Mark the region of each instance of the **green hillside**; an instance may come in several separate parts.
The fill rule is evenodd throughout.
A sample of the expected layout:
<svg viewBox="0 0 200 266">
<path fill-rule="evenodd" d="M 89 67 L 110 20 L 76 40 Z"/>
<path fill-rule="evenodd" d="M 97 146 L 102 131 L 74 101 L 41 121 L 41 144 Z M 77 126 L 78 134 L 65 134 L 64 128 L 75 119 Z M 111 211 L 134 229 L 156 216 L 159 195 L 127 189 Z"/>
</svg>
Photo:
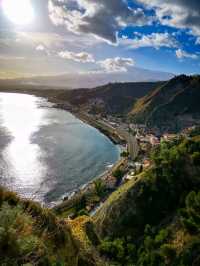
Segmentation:
<svg viewBox="0 0 200 266">
<path fill-rule="evenodd" d="M 113 193 L 96 215 L 94 220 L 99 233 L 103 240 L 99 248 L 102 254 L 112 261 L 116 261 L 116 265 L 128 265 L 143 266 L 147 265 L 158 266 L 170 265 L 179 266 L 185 266 L 200 265 L 200 201 L 200 138 L 196 136 L 191 139 L 184 139 L 177 142 L 179 143 L 162 143 L 160 148 L 156 149 L 152 155 L 153 166 L 147 171 L 138 176 L 136 180 L 132 180 L 125 184 L 120 189 Z"/>
<path fill-rule="evenodd" d="M 81 220 L 74 220 L 73 222 L 57 218 L 51 210 L 43 208 L 38 204 L 31 201 L 20 199 L 15 193 L 6 191 L 1 188 L 0 191 L 0 265 L 9 266 L 13 266 L 24 265 L 29 266 L 33 265 L 50 266 L 92 266 L 101 265 L 97 252 L 94 250 L 90 235 L 95 235 L 90 220 L 86 217 L 81 217 Z M 88 237 L 87 231 L 90 233 Z M 74 223 L 76 227 L 74 228 Z"/>
<path fill-rule="evenodd" d="M 118 114 L 120 115 L 123 114 L 127 114 L 131 109 L 136 100 L 144 96 L 156 87 L 165 83 L 163 82 L 133 82 L 131 83 L 111 83 L 106 85 L 91 89 L 79 89 L 66 92 L 63 98 L 70 102 L 73 105 L 83 108 L 89 109 L 90 112 L 95 113 Z"/>
<path fill-rule="evenodd" d="M 133 109 L 130 113 L 130 117 L 135 121 L 141 123 L 145 123 L 149 126 L 157 127 L 166 130 L 171 129 L 176 131 L 188 126 L 200 123 L 200 107 L 199 103 L 200 95 L 200 76 L 187 76 L 183 75 L 174 78 L 163 85 L 158 87 L 150 93 L 136 102 Z"/>
</svg>

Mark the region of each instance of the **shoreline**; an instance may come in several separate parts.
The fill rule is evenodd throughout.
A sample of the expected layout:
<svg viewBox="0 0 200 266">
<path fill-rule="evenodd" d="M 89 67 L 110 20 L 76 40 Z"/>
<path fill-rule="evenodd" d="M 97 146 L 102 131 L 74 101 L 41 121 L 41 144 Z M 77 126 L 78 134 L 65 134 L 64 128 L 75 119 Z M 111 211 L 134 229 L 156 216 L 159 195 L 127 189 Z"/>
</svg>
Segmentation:
<svg viewBox="0 0 200 266">
<path fill-rule="evenodd" d="M 14 93 L 21 94 L 32 95 L 36 97 L 43 98 L 48 102 L 52 104 L 53 105 L 48 108 L 54 108 L 63 110 L 69 112 L 84 123 L 85 123 L 93 127 L 98 130 L 108 138 L 111 140 L 114 145 L 121 145 L 125 140 L 117 134 L 114 130 L 110 130 L 110 128 L 107 128 L 90 117 L 83 113 L 72 106 L 66 101 L 66 102 L 62 101 L 54 96 L 55 97 L 50 97 L 47 95 L 43 95 L 44 91 L 43 90 L 40 96 L 40 90 L 36 91 L 24 91 L 16 90 L 14 91 L 0 91 L 0 92 L 5 93 Z M 96 180 L 105 180 L 105 178 L 115 170 L 120 164 L 124 163 L 124 159 L 120 155 L 120 150 L 119 152 L 119 157 L 117 161 L 113 164 L 111 168 L 107 168 L 104 172 L 95 177 L 91 177 L 90 181 L 81 185 L 77 188 L 73 190 L 66 193 L 60 197 L 60 200 L 53 202 L 49 203 L 50 208 L 55 209 L 59 208 L 59 206 L 66 202 L 65 198 L 70 199 L 77 196 L 78 195 L 84 193 L 84 191 L 86 191 L 93 185 Z"/>
<path fill-rule="evenodd" d="M 94 120 L 94 118 L 84 113 L 81 113 L 79 110 L 78 112 L 68 111 L 70 112 L 76 117 L 83 122 L 97 129 L 98 130 L 107 137 L 113 142 L 113 144 L 117 145 L 121 145 L 125 143 L 125 139 L 117 133 L 117 131 L 108 127 L 108 126 L 103 125 L 101 122 Z"/>
<path fill-rule="evenodd" d="M 55 212 L 65 211 L 62 209 L 69 209 L 73 204 L 70 202 L 78 201 L 85 194 L 89 191 L 94 184 L 94 182 L 98 180 L 105 181 L 108 176 L 110 175 L 117 169 L 121 166 L 125 164 L 126 166 L 127 162 L 127 159 L 122 157 L 121 156 L 119 152 L 119 157 L 117 161 L 111 166 L 113 167 L 108 168 L 103 172 L 97 176 L 92 178 L 91 180 L 84 184 L 79 186 L 78 188 L 65 194 L 62 198 L 60 202 L 55 203 L 55 205 L 51 207 Z M 80 110 L 78 111 L 74 111 L 73 108 L 71 109 L 66 108 L 66 105 L 61 104 L 50 101 L 51 103 L 56 104 L 51 108 L 55 108 L 70 112 L 73 115 L 78 119 L 84 123 L 91 126 L 96 129 L 109 139 L 115 145 L 119 147 L 123 144 L 126 143 L 125 139 L 118 135 L 116 131 L 109 131 L 111 130 L 105 128 L 102 124 L 96 121 L 91 117 L 87 116 L 87 115 L 80 112 Z M 91 213 L 98 207 L 98 203 L 91 211 Z"/>
</svg>

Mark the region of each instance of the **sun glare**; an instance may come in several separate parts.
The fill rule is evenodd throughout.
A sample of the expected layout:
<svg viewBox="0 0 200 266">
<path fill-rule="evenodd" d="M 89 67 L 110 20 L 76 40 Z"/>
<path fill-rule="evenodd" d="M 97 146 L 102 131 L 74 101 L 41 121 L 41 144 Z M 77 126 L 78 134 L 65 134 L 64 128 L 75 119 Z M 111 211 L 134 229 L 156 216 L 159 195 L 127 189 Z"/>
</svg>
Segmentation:
<svg viewBox="0 0 200 266">
<path fill-rule="evenodd" d="M 21 25 L 25 25 L 31 23 L 34 17 L 34 11 L 30 0 L 3 0 L 2 3 L 3 9 L 5 14 L 8 18 L 11 21 L 16 24 Z"/>
</svg>

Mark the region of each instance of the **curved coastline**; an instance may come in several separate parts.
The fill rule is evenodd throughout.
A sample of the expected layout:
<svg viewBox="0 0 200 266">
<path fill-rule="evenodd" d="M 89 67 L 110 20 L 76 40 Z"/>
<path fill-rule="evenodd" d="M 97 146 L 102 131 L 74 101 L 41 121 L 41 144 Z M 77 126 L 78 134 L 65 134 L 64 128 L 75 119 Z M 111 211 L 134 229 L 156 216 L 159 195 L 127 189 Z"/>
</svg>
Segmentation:
<svg viewBox="0 0 200 266">
<path fill-rule="evenodd" d="M 60 104 L 59 104 L 57 100 L 49 99 L 49 97 L 47 95 L 46 97 L 43 95 L 37 95 L 37 93 L 27 93 L 26 91 L 20 92 L 22 91 L 3 91 L 1 92 L 7 93 L 11 93 L 26 94 L 33 95 L 37 97 L 42 98 L 46 101 L 50 103 L 47 107 L 50 108 L 61 109 L 69 112 L 83 122 L 95 128 L 102 133 L 107 137 L 115 144 L 119 144 L 119 143 L 116 137 L 109 137 L 109 133 L 108 131 L 105 135 L 105 130 L 101 129 L 98 125 L 98 127 L 93 124 L 90 121 L 90 123 L 85 119 L 82 118 L 84 117 L 79 116 L 78 113 L 68 108 L 66 108 L 66 105 Z M 110 172 L 112 168 L 118 163 L 120 159 L 120 156 L 119 156 L 115 159 L 117 159 L 116 163 L 114 163 L 113 167 L 107 170 L 108 169 L 104 169 L 102 173 L 101 173 L 97 176 L 91 176 L 90 182 L 82 184 L 78 187 L 70 192 L 66 194 L 60 195 L 60 201 L 58 198 L 58 201 L 54 202 L 50 202 L 49 207 L 55 206 L 55 204 L 59 204 L 65 195 L 69 194 L 74 195 L 72 194 L 78 193 L 83 190 L 87 189 L 87 186 L 89 186 L 91 182 L 95 182 L 93 181 L 97 179 L 103 177 Z"/>
<path fill-rule="evenodd" d="M 73 106 L 66 101 L 61 100 L 57 95 L 57 91 L 52 89 L 50 93 L 44 90 L 35 89 L 31 90 L 27 89 L 20 90 L 22 89 L 1 89 L 0 92 L 28 94 L 32 95 L 46 99 L 49 103 L 53 104 L 49 108 L 61 109 L 69 112 L 83 122 L 90 125 L 98 130 L 112 141 L 116 145 L 127 144 L 129 151 L 132 144 L 129 138 L 125 133 L 120 130 L 115 129 L 111 126 L 96 120 L 95 117 L 89 115 L 83 112 L 78 108 Z M 98 176 L 93 178 L 90 182 L 82 185 L 77 189 L 75 191 L 71 191 L 71 195 L 70 199 L 82 194 L 93 184 L 95 180 L 100 179 L 104 179 L 111 173 L 116 169 L 122 165 L 127 165 L 127 159 L 119 157 L 119 160 L 116 161 L 112 167 Z M 56 202 L 52 202 L 51 208 L 52 206 L 54 209 L 58 209 L 62 206 L 69 201 L 69 197 Z M 134 153 L 137 154 L 137 151 Z M 62 199 L 65 196 L 63 195 Z"/>
<path fill-rule="evenodd" d="M 59 202 L 54 203 L 51 207 L 56 211 L 60 211 L 60 210 L 64 209 L 73 202 L 79 199 L 81 195 L 82 195 L 88 191 L 93 185 L 96 180 L 104 180 L 117 169 L 127 161 L 124 157 L 123 159 L 119 154 L 119 158 L 112 166 L 112 167 L 103 172 L 99 175 L 95 177 L 94 177 L 88 182 L 82 185 L 77 189 L 67 193 L 63 195 L 62 200 Z M 85 123 L 93 127 L 98 130 L 113 142 L 114 145 L 118 145 L 119 149 L 121 145 L 125 143 L 125 139 L 124 139 L 115 131 L 111 131 L 103 126 L 101 123 L 99 123 L 90 117 L 85 114 L 84 114 L 79 111 L 78 112 L 71 109 L 70 110 L 56 103 L 54 107 L 60 109 L 65 110 L 69 112 L 84 123 Z"/>
</svg>

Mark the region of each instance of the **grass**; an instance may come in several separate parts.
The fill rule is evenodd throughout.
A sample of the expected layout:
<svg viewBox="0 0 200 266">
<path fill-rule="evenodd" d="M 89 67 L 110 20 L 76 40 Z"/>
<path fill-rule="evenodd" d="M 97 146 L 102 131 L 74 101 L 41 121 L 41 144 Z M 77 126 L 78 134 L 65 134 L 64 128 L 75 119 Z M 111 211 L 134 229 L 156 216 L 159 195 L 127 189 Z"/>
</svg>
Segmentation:
<svg viewBox="0 0 200 266">
<path fill-rule="evenodd" d="M 6 191 L 0 187 L 0 265 L 11 266 L 25 265 L 34 266 L 40 265 L 55 266 L 59 265 L 68 266 L 81 266 L 80 261 L 87 263 L 87 260 L 91 260 L 95 261 L 96 258 L 93 258 L 93 253 L 89 252 L 91 248 L 91 243 L 85 232 L 85 224 L 89 221 L 87 217 L 75 221 L 70 223 L 66 220 L 62 219 L 57 216 L 49 209 L 41 207 L 39 204 L 29 200 L 21 200 L 15 193 Z M 88 243 L 86 245 L 82 243 Z"/>
</svg>

